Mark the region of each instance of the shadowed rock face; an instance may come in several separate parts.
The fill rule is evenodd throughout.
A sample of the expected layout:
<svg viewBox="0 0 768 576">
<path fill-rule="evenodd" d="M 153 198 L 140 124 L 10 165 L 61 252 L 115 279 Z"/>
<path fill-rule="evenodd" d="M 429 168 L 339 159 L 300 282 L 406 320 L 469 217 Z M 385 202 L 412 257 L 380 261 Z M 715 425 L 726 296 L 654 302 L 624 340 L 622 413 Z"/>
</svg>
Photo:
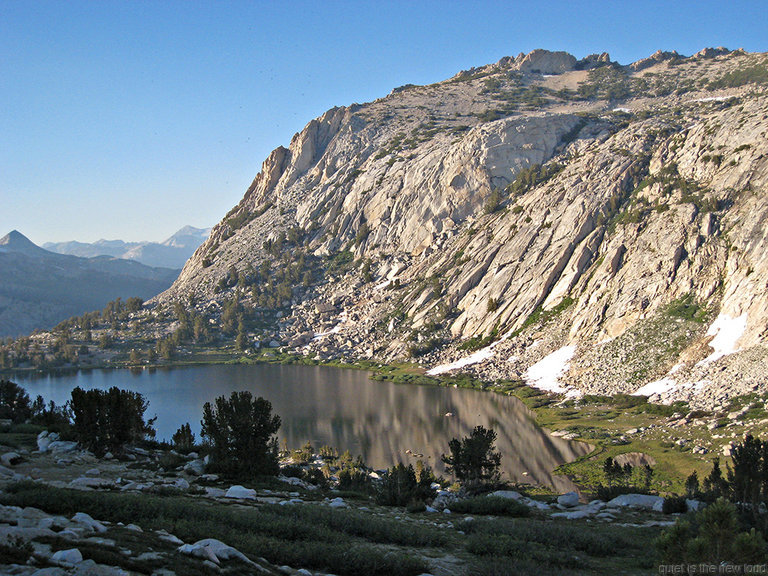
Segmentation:
<svg viewBox="0 0 768 576">
<path fill-rule="evenodd" d="M 710 404 L 747 386 L 768 389 L 752 358 L 764 358 L 768 305 L 768 274 L 765 189 L 768 176 L 768 101 L 765 97 L 767 55 L 708 48 L 691 57 L 659 52 L 630 66 L 619 66 L 605 54 L 578 61 L 568 54 L 537 51 L 462 73 L 432 86 L 406 86 L 372 103 L 331 109 L 270 155 L 245 195 L 189 261 L 175 285 L 158 301 L 163 302 L 193 294 L 204 299 L 232 299 L 232 289 L 216 292 L 216 285 L 232 266 L 241 271 L 268 258 L 263 242 L 296 225 L 309 233 L 308 251 L 322 257 L 346 250 L 371 261 L 374 283 L 364 283 L 351 271 L 342 283 L 323 281 L 295 301 L 290 323 L 282 328 L 286 339 L 319 326 L 312 301 L 342 303 L 327 322 L 339 329 L 323 341 L 328 350 L 389 360 L 406 357 L 410 339 L 428 339 L 425 329 L 439 335 L 437 348 L 422 354 L 424 363 L 435 364 L 460 357 L 455 342 L 494 333 L 508 336 L 474 371 L 487 377 L 515 377 L 562 345 L 578 346 L 564 377 L 568 384 L 586 392 L 632 392 L 679 365 L 676 385 L 664 397 L 707 397 Z M 713 352 L 708 328 L 717 317 L 738 318 L 747 315 L 744 330 L 731 336 L 730 351 L 752 349 L 752 356 L 730 354 L 708 365 L 696 365 Z M 375 287 L 396 277 L 403 288 L 394 293 Z M 312 344 L 309 353 L 325 351 Z"/>
</svg>

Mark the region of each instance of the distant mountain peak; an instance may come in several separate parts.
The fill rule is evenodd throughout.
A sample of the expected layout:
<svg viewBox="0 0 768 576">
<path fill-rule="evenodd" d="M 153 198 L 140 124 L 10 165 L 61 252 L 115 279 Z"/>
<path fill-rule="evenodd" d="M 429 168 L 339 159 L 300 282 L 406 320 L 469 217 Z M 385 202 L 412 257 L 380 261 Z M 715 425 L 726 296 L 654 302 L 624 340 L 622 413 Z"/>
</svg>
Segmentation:
<svg viewBox="0 0 768 576">
<path fill-rule="evenodd" d="M 13 230 L 0 239 L 0 250 L 7 252 L 14 252 L 23 253 L 29 255 L 41 255 L 48 252 L 35 244 L 17 230 Z"/>
</svg>

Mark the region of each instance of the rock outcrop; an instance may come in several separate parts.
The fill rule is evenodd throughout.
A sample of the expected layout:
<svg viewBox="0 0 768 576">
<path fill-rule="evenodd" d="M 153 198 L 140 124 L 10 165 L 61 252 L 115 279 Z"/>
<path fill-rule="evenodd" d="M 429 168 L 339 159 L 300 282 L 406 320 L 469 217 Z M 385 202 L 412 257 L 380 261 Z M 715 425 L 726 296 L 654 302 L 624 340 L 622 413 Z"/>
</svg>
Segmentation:
<svg viewBox="0 0 768 576">
<path fill-rule="evenodd" d="M 219 223 L 185 267 L 177 283 L 157 300 L 159 305 L 193 298 L 201 311 L 216 309 L 236 295 L 240 305 L 266 311 L 258 296 L 267 279 L 251 272 L 281 256 L 282 267 L 299 253 L 320 263 L 325 275 L 312 274 L 279 299 L 276 330 L 260 337 L 321 357 L 370 357 L 389 360 L 411 356 L 433 366 L 468 355 L 456 345 L 497 341 L 471 369 L 486 377 L 522 378 L 528 368 L 564 346 L 576 347 L 561 372 L 563 387 L 584 392 L 636 392 L 674 372 L 674 385 L 645 388 L 657 399 L 707 397 L 713 402 L 741 391 L 738 374 L 755 374 L 750 385 L 766 390 L 768 383 L 741 354 L 739 371 L 727 371 L 740 349 L 764 359 L 768 320 L 768 275 L 765 192 L 768 175 L 768 106 L 765 94 L 767 56 L 716 48 L 688 57 L 664 51 L 626 67 L 611 62 L 607 53 L 578 60 L 569 54 L 539 50 L 461 73 L 433 86 L 405 86 L 372 103 L 331 109 L 270 155 L 240 203 Z M 743 327 L 718 328 L 725 321 L 742 318 Z"/>
</svg>

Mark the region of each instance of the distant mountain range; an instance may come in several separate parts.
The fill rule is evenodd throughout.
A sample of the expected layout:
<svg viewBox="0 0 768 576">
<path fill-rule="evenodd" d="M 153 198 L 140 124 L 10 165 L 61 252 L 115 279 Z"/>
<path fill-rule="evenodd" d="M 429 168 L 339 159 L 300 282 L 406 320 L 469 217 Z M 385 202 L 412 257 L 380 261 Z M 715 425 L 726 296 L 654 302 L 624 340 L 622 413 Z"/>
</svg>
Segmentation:
<svg viewBox="0 0 768 576">
<path fill-rule="evenodd" d="M 108 240 L 102 239 L 92 243 L 85 243 L 74 241 L 43 244 L 43 248 L 55 253 L 88 258 L 99 256 L 108 256 L 136 261 L 147 266 L 172 268 L 181 269 L 200 244 L 208 238 L 211 228 L 202 229 L 189 226 L 185 226 L 163 242 L 125 242 L 121 240 Z"/>
<path fill-rule="evenodd" d="M 51 328 L 64 319 L 102 308 L 111 300 L 136 296 L 147 299 L 167 289 L 178 275 L 178 269 L 149 267 L 136 261 L 105 256 L 88 258 L 54 253 L 37 246 L 15 229 L 0 240 L 0 337 L 25 335 L 35 329 Z"/>
</svg>

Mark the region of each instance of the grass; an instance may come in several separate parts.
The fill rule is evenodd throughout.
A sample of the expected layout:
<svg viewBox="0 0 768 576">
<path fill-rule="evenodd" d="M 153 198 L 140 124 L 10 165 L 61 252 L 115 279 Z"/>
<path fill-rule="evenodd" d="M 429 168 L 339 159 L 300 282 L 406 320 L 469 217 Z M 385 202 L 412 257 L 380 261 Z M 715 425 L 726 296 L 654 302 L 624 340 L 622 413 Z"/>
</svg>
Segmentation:
<svg viewBox="0 0 768 576">
<path fill-rule="evenodd" d="M 174 553 L 175 546 L 158 540 L 153 530 L 165 529 L 189 543 L 211 536 L 233 546 L 255 561 L 261 556 L 274 565 L 286 565 L 341 575 L 368 574 L 414 575 L 429 572 L 428 558 L 447 558 L 467 568 L 467 574 L 615 574 L 639 574 L 653 566 L 654 559 L 648 552 L 660 528 L 638 528 L 582 522 L 552 521 L 516 502 L 492 497 L 475 497 L 450 507 L 455 513 L 516 517 L 455 519 L 453 527 L 432 527 L 429 520 L 443 521 L 433 516 L 340 510 L 310 504 L 287 506 L 264 504 L 251 507 L 205 501 L 188 497 L 77 491 L 24 482 L 11 485 L 0 496 L 0 504 L 37 507 L 49 513 L 68 516 L 78 510 L 109 523 L 106 543 L 77 542 L 84 558 L 143 574 L 150 574 L 172 561 L 177 572 L 192 576 L 251 573 L 245 566 L 226 563 L 220 573 L 196 560 Z M 71 542 L 53 535 L 38 541 L 50 545 L 54 551 L 71 547 Z M 136 523 L 145 529 L 140 533 L 113 525 L 119 521 Z M 160 557 L 140 557 L 144 552 L 160 552 Z M 26 551 L 9 549 L 9 553 L 23 555 Z M 125 556 L 124 549 L 134 552 Z"/>
<path fill-rule="evenodd" d="M 618 527 L 594 524 L 554 522 L 537 519 L 504 519 L 492 520 L 481 519 L 463 523 L 458 527 L 467 534 L 466 550 L 475 557 L 472 562 L 471 574 L 615 574 L 644 574 L 655 565 L 653 554 L 649 554 L 658 529 Z"/>
<path fill-rule="evenodd" d="M 83 492 L 24 482 L 10 486 L 0 497 L 0 502 L 7 505 L 33 506 L 55 514 L 71 515 L 79 511 L 109 522 L 131 521 L 151 530 L 166 529 L 188 543 L 214 536 L 253 558 L 264 557 L 272 563 L 306 567 L 342 575 L 367 574 L 400 574 L 408 576 L 426 572 L 424 563 L 402 550 L 392 551 L 391 546 L 436 547 L 444 545 L 447 539 L 443 532 L 423 527 L 416 531 L 401 523 L 352 511 L 339 511 L 317 506 L 293 506 L 263 505 L 253 509 L 239 509 L 233 506 L 213 505 L 187 497 L 120 494 L 105 492 Z"/>
</svg>

